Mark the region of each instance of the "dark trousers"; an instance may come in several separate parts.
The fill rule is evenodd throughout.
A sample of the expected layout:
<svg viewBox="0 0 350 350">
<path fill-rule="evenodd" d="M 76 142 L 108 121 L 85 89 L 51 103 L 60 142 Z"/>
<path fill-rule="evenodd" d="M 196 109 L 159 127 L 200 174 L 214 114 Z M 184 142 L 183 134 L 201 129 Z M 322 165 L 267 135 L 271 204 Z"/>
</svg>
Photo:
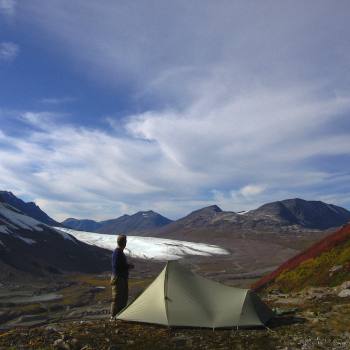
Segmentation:
<svg viewBox="0 0 350 350">
<path fill-rule="evenodd" d="M 112 293 L 111 314 L 112 318 L 113 317 L 117 314 L 127 305 L 128 297 L 128 279 L 124 278 L 118 276 L 116 277 L 111 277 Z"/>
</svg>

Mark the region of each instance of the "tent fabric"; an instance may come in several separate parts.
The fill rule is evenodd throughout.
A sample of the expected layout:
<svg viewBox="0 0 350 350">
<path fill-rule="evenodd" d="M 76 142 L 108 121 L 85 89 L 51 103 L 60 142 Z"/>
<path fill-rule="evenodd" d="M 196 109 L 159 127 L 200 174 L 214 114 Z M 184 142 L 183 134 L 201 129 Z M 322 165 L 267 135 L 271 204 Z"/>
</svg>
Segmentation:
<svg viewBox="0 0 350 350">
<path fill-rule="evenodd" d="M 122 320 L 156 324 L 170 326 L 199 327 L 212 328 L 224 328 L 240 326 L 262 326 L 274 316 L 272 310 L 253 292 L 247 289 L 243 289 L 226 286 L 217 282 L 209 280 L 190 271 L 176 261 L 169 261 L 163 270 L 145 291 L 129 305 L 118 314 L 117 318 Z"/>
</svg>

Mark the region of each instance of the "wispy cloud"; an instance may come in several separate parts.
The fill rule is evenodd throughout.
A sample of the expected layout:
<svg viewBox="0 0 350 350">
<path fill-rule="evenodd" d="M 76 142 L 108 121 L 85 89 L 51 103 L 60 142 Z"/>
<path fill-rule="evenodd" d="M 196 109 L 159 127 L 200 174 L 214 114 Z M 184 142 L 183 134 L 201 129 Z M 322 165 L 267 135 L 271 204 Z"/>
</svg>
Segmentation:
<svg viewBox="0 0 350 350">
<path fill-rule="evenodd" d="M 9 15 L 7 16 L 12 16 L 15 14 L 16 6 L 17 4 L 15 0 L 0 0 L 0 14 Z"/>
<path fill-rule="evenodd" d="M 120 122 L 116 132 L 63 125 L 47 112 L 22 112 L 22 120 L 35 127 L 27 139 L 2 134 L 1 143 L 11 145 L 11 150 L 0 150 L 0 182 L 7 188 L 14 190 L 24 190 L 45 205 L 58 218 L 75 215 L 102 218 L 112 217 L 135 210 L 153 208 L 173 217 L 181 215 L 201 205 L 216 203 L 228 210 L 251 209 L 265 201 L 294 196 L 317 198 L 336 197 L 332 190 L 346 181 L 343 173 L 349 170 L 345 163 L 340 172 L 328 169 L 319 170 L 308 161 L 314 157 L 350 155 L 350 139 L 347 130 L 333 128 L 346 120 L 350 107 L 350 99 L 334 97 L 325 98 L 312 88 L 297 87 L 283 91 L 259 89 L 232 99 L 219 97 L 209 102 L 197 101 L 189 108 L 180 112 L 164 110 L 126 117 L 122 126 L 124 133 L 120 132 Z M 341 195 L 347 197 L 350 205 L 350 191 Z"/>
<path fill-rule="evenodd" d="M 216 203 L 229 210 L 249 209 L 267 201 L 289 197 L 324 198 L 350 206 L 350 191 L 348 185 L 350 150 L 349 124 L 350 100 L 348 75 L 349 49 L 345 44 L 350 33 L 348 2 L 258 2 L 252 5 L 244 1 L 200 2 L 176 1 L 164 6 L 163 2 L 118 2 L 106 0 L 103 5 L 96 1 L 82 0 L 41 1 L 32 0 L 18 3 L 18 20 L 37 29 L 32 34 L 42 49 L 52 49 L 64 55 L 66 63 L 74 66 L 74 72 L 98 84 L 111 86 L 111 91 L 124 91 L 133 96 L 138 114 L 121 116 L 116 102 L 116 113 L 107 112 L 104 129 L 87 128 L 80 117 L 80 127 L 62 124 L 63 119 L 46 112 L 29 111 L 18 114 L 22 123 L 30 126 L 28 133 L 19 137 L 3 132 L 0 136 L 4 148 L 0 148 L 0 182 L 6 188 L 25 192 L 46 206 L 52 215 L 62 218 L 66 215 L 106 218 L 140 209 L 152 208 L 173 217 L 208 204 Z M 56 98 L 54 94 L 41 101 L 52 109 L 70 97 Z M 333 159 L 343 158 L 336 168 L 329 166 Z"/>
<path fill-rule="evenodd" d="M 120 86 L 126 85 L 133 88 L 136 96 L 149 99 L 155 96 L 158 101 L 163 100 L 178 106 L 189 103 L 208 86 L 206 82 L 215 76 L 227 84 L 233 93 L 248 89 L 255 85 L 285 81 L 296 84 L 302 80 L 336 80 L 339 90 L 344 79 L 344 66 L 348 67 L 348 49 L 345 44 L 349 31 L 348 17 L 349 6 L 347 2 L 329 2 L 310 1 L 306 4 L 291 2 L 284 3 L 271 1 L 264 3 L 248 4 L 244 1 L 222 1 L 219 6 L 211 1 L 177 1 L 164 7 L 161 1 L 154 1 L 151 5 L 143 2 L 123 3 L 106 0 L 102 6 L 99 2 L 86 0 L 45 2 L 38 0 L 21 3 L 21 18 L 38 26 L 55 42 L 55 47 L 65 52 L 66 58 L 73 60 L 84 75 L 93 76 L 97 81 Z M 91 26 L 92 19 L 95 25 Z"/>
<path fill-rule="evenodd" d="M 20 49 L 18 45 L 12 42 L 1 42 L 0 45 L 0 61 L 11 61 L 15 59 L 19 53 Z"/>
<path fill-rule="evenodd" d="M 50 97 L 41 99 L 40 102 L 43 104 L 52 105 L 56 105 L 68 103 L 74 102 L 76 99 L 73 97 L 66 96 L 64 97 Z"/>
</svg>

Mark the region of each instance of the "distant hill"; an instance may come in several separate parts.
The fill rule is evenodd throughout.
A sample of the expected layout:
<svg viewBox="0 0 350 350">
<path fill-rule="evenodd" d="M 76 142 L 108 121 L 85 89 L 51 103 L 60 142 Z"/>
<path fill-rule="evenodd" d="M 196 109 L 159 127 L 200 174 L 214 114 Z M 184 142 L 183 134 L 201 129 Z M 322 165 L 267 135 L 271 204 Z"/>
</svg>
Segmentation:
<svg viewBox="0 0 350 350">
<path fill-rule="evenodd" d="M 85 219 L 80 220 L 78 219 L 72 218 L 68 218 L 61 223 L 61 225 L 71 229 L 83 231 L 92 232 L 97 232 L 97 231 L 102 225 L 102 224 L 93 220 Z"/>
<path fill-rule="evenodd" d="M 25 202 L 17 197 L 11 192 L 5 191 L 0 191 L 0 202 L 6 203 L 19 210 L 23 213 L 41 222 L 51 226 L 60 226 L 60 223 L 59 223 L 50 217 L 43 211 L 33 202 Z"/>
<path fill-rule="evenodd" d="M 109 270 L 110 266 L 110 253 L 106 250 L 80 242 L 70 235 L 56 230 L 49 226 L 24 214 L 16 208 L 6 203 L 0 202 L 0 277 L 7 279 L 11 277 L 15 271 L 25 272 L 35 275 L 42 275 L 67 271 L 94 272 L 100 272 Z"/>
<path fill-rule="evenodd" d="M 350 221 L 350 212 L 347 210 L 341 207 L 319 201 L 308 201 L 296 198 L 269 203 L 262 206 L 255 210 L 249 211 L 248 216 L 256 218 L 274 220 L 282 225 L 298 225 L 307 228 L 324 230 L 323 229 L 340 226 Z"/>
<path fill-rule="evenodd" d="M 172 222 L 171 220 L 153 211 L 141 211 L 131 215 L 124 215 L 118 218 L 99 222 L 91 220 L 81 220 L 70 218 L 62 222 L 62 225 L 68 228 L 78 230 L 95 232 L 107 234 L 134 233 L 150 232 L 166 225 Z"/>
<path fill-rule="evenodd" d="M 278 289 L 284 291 L 299 290 L 308 286 L 335 286 L 345 281 L 350 280 L 350 223 L 326 237 L 306 250 L 287 261 L 277 269 L 271 273 L 265 276 L 253 285 L 252 288 L 257 289 L 267 288 Z"/>
</svg>

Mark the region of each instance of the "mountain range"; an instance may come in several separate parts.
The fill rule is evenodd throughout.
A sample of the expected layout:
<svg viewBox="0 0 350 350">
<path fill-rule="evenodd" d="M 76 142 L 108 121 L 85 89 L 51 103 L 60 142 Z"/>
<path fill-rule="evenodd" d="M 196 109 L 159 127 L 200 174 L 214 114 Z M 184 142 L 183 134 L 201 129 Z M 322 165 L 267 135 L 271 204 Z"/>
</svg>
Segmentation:
<svg viewBox="0 0 350 350">
<path fill-rule="evenodd" d="M 210 206 L 193 212 L 188 215 L 157 230 L 156 236 L 161 236 L 180 239 L 197 241 L 206 240 L 208 236 L 222 237 L 227 235 L 232 237 L 248 235 L 253 236 L 257 236 L 268 233 L 297 233 L 326 230 L 334 227 L 338 227 L 350 221 L 350 212 L 344 208 L 318 201 L 308 201 L 296 198 L 297 199 L 289 199 L 265 204 L 254 210 L 242 213 L 238 213 L 227 211 L 223 211 L 216 205 Z"/>
<path fill-rule="evenodd" d="M 153 211 L 149 210 L 150 211 L 141 211 L 131 215 L 124 215 L 115 219 L 107 220 L 98 222 L 93 220 L 80 220 L 72 218 L 67 219 L 62 222 L 62 225 L 68 228 L 85 231 L 89 231 L 107 234 L 114 234 L 127 233 L 125 234 L 135 233 L 140 234 L 144 232 L 149 232 L 164 226 L 172 222 L 173 221 Z"/>
<path fill-rule="evenodd" d="M 193 236 L 196 240 L 204 237 L 202 231 L 229 232 L 250 232 L 259 230 L 266 232 L 281 232 L 311 230 L 324 230 L 340 226 L 350 221 L 350 212 L 344 208 L 319 201 L 311 201 L 295 198 L 265 204 L 254 210 L 242 213 L 237 213 L 230 211 L 223 211 L 216 205 L 209 206 L 195 211 L 186 216 L 175 221 L 170 220 L 159 214 L 152 211 L 144 211 L 131 215 L 124 215 L 116 219 L 97 222 L 92 220 L 80 220 L 71 218 L 63 221 L 62 225 L 71 229 L 110 234 L 126 233 L 168 237 L 180 239 L 188 239 Z"/>
<path fill-rule="evenodd" d="M 68 219 L 59 225 L 79 230 L 94 231 L 99 233 L 114 234 L 122 232 L 142 236 L 150 236 L 219 245 L 231 252 L 229 256 L 215 258 L 217 263 L 224 266 L 230 261 L 240 267 L 238 271 L 259 271 L 274 268 L 321 238 L 333 227 L 341 226 L 350 220 L 350 212 L 343 208 L 317 201 L 307 201 L 300 199 L 289 199 L 263 205 L 257 209 L 246 212 L 237 213 L 230 211 L 225 211 L 214 205 L 197 210 L 178 220 L 174 221 L 152 211 L 142 211 L 132 215 L 124 215 L 116 219 L 101 221 Z M 83 243 L 69 234 L 56 229 L 50 225 L 60 226 L 33 202 L 26 203 L 10 192 L 0 191 L 0 278 L 7 278 L 18 271 L 38 275 L 71 271 L 93 272 L 109 270 L 110 266 L 110 252 L 96 246 Z M 256 257 L 252 266 L 252 255 Z M 274 256 L 269 256 L 269 252 Z"/>
</svg>

